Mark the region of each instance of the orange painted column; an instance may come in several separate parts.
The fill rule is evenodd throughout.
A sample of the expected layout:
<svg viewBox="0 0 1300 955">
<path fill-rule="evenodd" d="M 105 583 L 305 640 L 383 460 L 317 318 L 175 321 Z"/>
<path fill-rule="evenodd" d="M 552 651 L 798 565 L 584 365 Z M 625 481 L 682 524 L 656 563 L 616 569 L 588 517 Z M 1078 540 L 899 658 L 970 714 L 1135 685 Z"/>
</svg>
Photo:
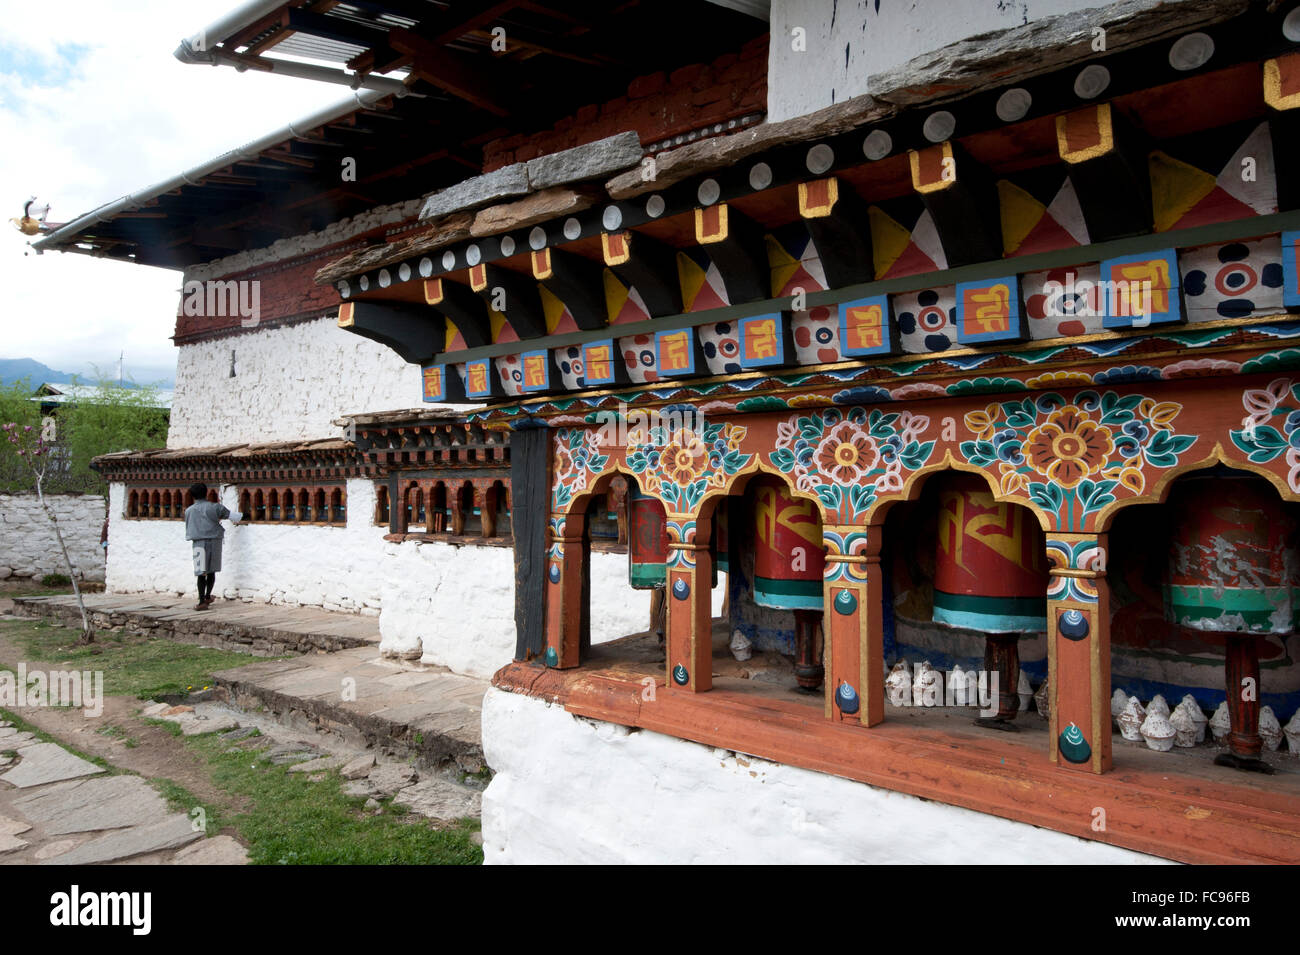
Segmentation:
<svg viewBox="0 0 1300 955">
<path fill-rule="evenodd" d="M 834 721 L 876 726 L 884 720 L 883 631 L 883 575 L 880 561 L 882 527 L 871 527 L 825 525 L 823 529 L 825 552 L 824 585 L 824 617 L 826 684 L 826 717 Z"/>
<path fill-rule="evenodd" d="M 547 557 L 546 580 L 546 649 L 543 660 L 549 667 L 571 668 L 579 666 L 584 620 L 586 616 L 584 570 L 585 527 L 586 515 L 581 513 L 553 513 L 550 520 L 550 544 Z"/>
<path fill-rule="evenodd" d="M 711 523 L 698 526 L 696 520 L 678 515 L 667 519 L 668 547 L 667 583 L 666 664 L 668 686 L 693 692 L 704 692 L 712 688 L 712 625 L 711 598 L 713 558 L 709 546 Z"/>
<path fill-rule="evenodd" d="M 1051 567 L 1048 594 L 1048 633 L 1051 760 L 1063 769 L 1099 773 L 1112 769 L 1110 701 L 1110 678 L 1109 589 L 1106 577 L 1107 535 L 1071 534 L 1048 532 L 1047 551 Z"/>
</svg>

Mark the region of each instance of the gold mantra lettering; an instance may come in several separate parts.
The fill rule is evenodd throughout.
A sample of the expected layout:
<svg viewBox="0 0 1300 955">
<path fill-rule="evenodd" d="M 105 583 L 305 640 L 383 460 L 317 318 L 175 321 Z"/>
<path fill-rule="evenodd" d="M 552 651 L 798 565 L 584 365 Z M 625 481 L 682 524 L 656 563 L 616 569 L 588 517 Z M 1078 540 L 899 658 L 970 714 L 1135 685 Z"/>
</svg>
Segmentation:
<svg viewBox="0 0 1300 955">
<path fill-rule="evenodd" d="M 975 573 L 965 564 L 964 544 L 967 537 L 975 539 L 1016 566 L 1028 570 L 1035 568 L 1024 563 L 1023 511 L 1018 506 L 995 502 L 989 494 L 970 495 L 958 492 L 946 492 L 941 495 L 942 505 L 939 516 L 939 543 L 945 553 L 950 553 L 950 531 L 954 542 L 951 551 L 954 562 L 968 573 Z M 966 507 L 968 496 L 978 508 L 993 508 L 967 516 Z M 1038 559 L 1035 555 L 1031 560 L 1031 565 L 1037 565 Z"/>
<path fill-rule="evenodd" d="M 778 526 L 786 528 L 805 540 L 819 547 L 823 544 L 819 519 L 814 512 L 812 502 L 804 499 L 785 502 L 778 488 L 762 487 L 758 490 L 756 506 L 757 529 L 760 542 L 775 550 Z"/>
</svg>

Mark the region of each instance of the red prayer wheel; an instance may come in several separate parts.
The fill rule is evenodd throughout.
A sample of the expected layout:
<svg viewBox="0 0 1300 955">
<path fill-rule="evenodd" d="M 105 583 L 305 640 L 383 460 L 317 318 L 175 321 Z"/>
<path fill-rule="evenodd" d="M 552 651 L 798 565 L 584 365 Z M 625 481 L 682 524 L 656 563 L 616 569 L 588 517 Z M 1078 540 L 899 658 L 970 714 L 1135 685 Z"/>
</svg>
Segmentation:
<svg viewBox="0 0 1300 955">
<path fill-rule="evenodd" d="M 1260 696 L 1259 640 L 1272 633 L 1288 633 L 1293 629 L 1295 598 L 1292 568 L 1296 567 L 1295 527 L 1275 491 L 1260 479 L 1209 475 L 1183 479 L 1176 485 L 1169 501 L 1174 520 L 1166 588 L 1166 616 L 1175 624 L 1202 631 L 1225 634 L 1225 690 L 1231 726 L 1227 739 L 1229 751 L 1215 761 L 1236 768 L 1271 771 L 1259 758 L 1263 744 L 1259 734 Z"/>
<path fill-rule="evenodd" d="M 1043 531 L 1026 508 L 995 500 L 984 481 L 972 475 L 955 476 L 939 494 L 933 609 L 933 619 L 942 624 L 979 630 L 986 634 L 984 669 L 998 676 L 998 711 L 995 718 L 977 720 L 979 724 L 1010 730 L 1019 706 L 1018 633 L 1047 631 L 1047 592 L 1049 579 Z"/>
<path fill-rule="evenodd" d="M 1209 476 L 1183 479 L 1176 486 L 1169 500 L 1175 522 L 1172 535 L 1166 601 L 1166 617 L 1184 627 L 1211 632 L 1288 633 L 1293 629 L 1294 607 L 1290 565 L 1295 567 L 1297 555 L 1293 542 L 1295 528 L 1273 488 L 1260 479 Z"/>
<path fill-rule="evenodd" d="M 1047 601 L 1048 575 L 1044 535 L 1036 520 L 1024 507 L 995 501 L 983 479 L 964 475 L 945 486 L 939 497 L 933 619 L 937 622 L 994 633 L 1042 632 L 1047 629 Z"/>
<path fill-rule="evenodd" d="M 756 487 L 755 509 L 754 602 L 761 606 L 778 609 L 822 611 L 823 603 L 823 572 L 825 555 L 820 515 L 812 500 L 794 497 L 784 482 L 760 479 Z"/>
<path fill-rule="evenodd" d="M 629 584 L 636 589 L 650 589 L 666 586 L 667 575 L 668 541 L 666 523 L 666 513 L 662 502 L 656 498 L 643 494 L 637 486 L 629 488 Z"/>
<path fill-rule="evenodd" d="M 820 515 L 816 505 L 808 499 L 794 497 L 785 483 L 771 479 L 760 479 L 756 482 L 755 509 L 754 602 L 761 606 L 795 611 L 795 677 L 800 688 L 811 691 L 817 689 L 823 681 L 822 642 L 823 573 L 825 556 Z"/>
</svg>

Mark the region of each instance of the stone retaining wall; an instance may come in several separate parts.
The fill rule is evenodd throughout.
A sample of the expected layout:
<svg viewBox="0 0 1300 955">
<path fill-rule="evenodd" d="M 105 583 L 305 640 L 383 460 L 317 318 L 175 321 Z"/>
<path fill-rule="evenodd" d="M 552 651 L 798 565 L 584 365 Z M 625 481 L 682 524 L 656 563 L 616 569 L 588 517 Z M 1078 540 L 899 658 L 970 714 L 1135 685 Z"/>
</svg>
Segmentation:
<svg viewBox="0 0 1300 955">
<path fill-rule="evenodd" d="M 257 656 L 276 656 L 336 651 L 369 645 L 367 640 L 341 635 L 299 632 L 223 620 L 218 613 L 203 619 L 159 619 L 156 614 L 116 611 L 103 611 L 87 607 L 91 625 L 95 631 L 120 629 L 132 634 L 143 634 L 189 644 L 250 653 Z M 75 601 L 17 597 L 11 612 L 14 616 L 50 619 L 79 630 L 82 622 Z"/>
<path fill-rule="evenodd" d="M 18 494 L 0 494 L 0 578 L 38 578 L 51 573 L 68 574 L 53 529 L 34 492 Z M 58 519 L 63 538 L 79 579 L 100 582 L 105 580 L 105 557 L 99 541 L 106 510 L 106 500 L 101 495 L 47 495 Z"/>
</svg>

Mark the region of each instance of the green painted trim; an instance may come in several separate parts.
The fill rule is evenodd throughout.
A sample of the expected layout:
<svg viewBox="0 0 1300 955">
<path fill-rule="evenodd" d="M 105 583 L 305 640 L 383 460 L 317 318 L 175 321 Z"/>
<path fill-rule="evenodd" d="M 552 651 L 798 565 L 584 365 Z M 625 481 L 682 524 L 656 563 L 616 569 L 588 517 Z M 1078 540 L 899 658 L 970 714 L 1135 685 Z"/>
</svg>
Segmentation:
<svg viewBox="0 0 1300 955">
<path fill-rule="evenodd" d="M 1290 601 L 1292 595 L 1290 587 L 1284 586 L 1250 589 L 1227 587 L 1168 585 L 1168 599 L 1173 607 L 1203 611 L 1210 610 L 1216 617 L 1223 611 L 1261 612 L 1272 613 Z"/>
<path fill-rule="evenodd" d="M 634 563 L 629 566 L 629 585 L 634 589 L 652 589 L 657 586 L 665 586 L 667 579 L 667 568 L 665 563 L 655 564 Z"/>
<path fill-rule="evenodd" d="M 753 584 L 753 598 L 756 605 L 778 609 L 804 609 L 821 610 L 823 605 L 823 580 L 780 580 L 755 576 Z"/>
<path fill-rule="evenodd" d="M 834 290 L 807 293 L 808 306 L 833 305 L 875 295 L 888 294 L 1003 277 L 1011 273 L 1021 274 L 1168 248 L 1186 248 L 1266 235 L 1300 228 L 1300 210 L 1147 235 L 998 260 L 939 271 L 871 282 Z M 558 348 L 605 339 L 652 333 L 667 328 L 693 327 L 788 309 L 792 299 L 788 296 L 710 310 L 661 317 L 645 321 L 487 346 L 437 356 L 437 362 L 449 364 L 519 353 L 521 349 Z"/>
<path fill-rule="evenodd" d="M 935 589 L 933 593 L 933 619 L 937 622 L 959 627 L 996 632 L 1041 632 L 1047 630 L 1046 597 L 1019 597 L 952 594 Z"/>
</svg>

